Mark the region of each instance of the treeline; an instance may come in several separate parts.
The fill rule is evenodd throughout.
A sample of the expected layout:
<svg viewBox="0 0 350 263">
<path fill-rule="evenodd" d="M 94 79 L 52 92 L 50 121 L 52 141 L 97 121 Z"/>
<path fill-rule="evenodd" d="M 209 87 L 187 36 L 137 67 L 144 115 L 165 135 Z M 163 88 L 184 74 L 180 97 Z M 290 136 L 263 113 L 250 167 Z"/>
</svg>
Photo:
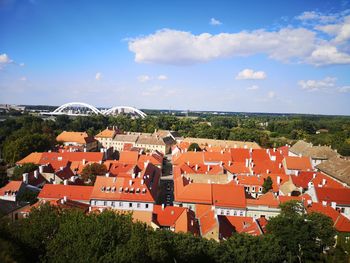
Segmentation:
<svg viewBox="0 0 350 263">
<path fill-rule="evenodd" d="M 3 221 L 0 225 L 0 262 L 134 262 L 216 262 L 221 263 L 234 262 L 347 262 L 349 258 L 345 251 L 347 245 L 339 240 L 334 248 L 335 241 L 334 237 L 336 233 L 331 219 L 320 214 L 304 214 L 300 203 L 292 202 L 282 205 L 282 214 L 270 220 L 267 228 L 268 234 L 261 236 L 253 236 L 235 233 L 227 241 L 218 242 L 183 233 L 176 233 L 166 230 L 154 230 L 142 223 L 133 223 L 130 214 L 123 215 L 108 211 L 86 214 L 77 210 L 63 210 L 46 204 L 33 210 L 27 218 L 11 223 Z M 346 241 L 346 236 L 341 238 Z"/>
<path fill-rule="evenodd" d="M 12 164 L 33 151 L 44 151 L 52 148 L 55 144 L 55 138 L 62 130 L 79 131 L 87 131 L 89 135 L 94 135 L 108 126 L 116 126 L 123 131 L 146 132 L 151 133 L 158 129 L 174 130 L 184 137 L 193 137 L 228 140 L 253 141 L 264 147 L 277 147 L 300 139 L 304 139 L 317 145 L 330 145 L 343 155 L 350 156 L 350 117 L 322 116 L 249 116 L 210 116 L 203 118 L 181 118 L 169 115 L 149 116 L 144 119 L 134 119 L 124 115 L 113 117 L 95 116 L 71 118 L 67 116 L 58 116 L 55 120 L 49 119 L 44 120 L 39 117 L 24 115 L 8 118 L 0 123 L 0 144 L 2 156 L 6 162 Z M 328 130 L 320 134 L 315 134 L 318 129 Z"/>
</svg>

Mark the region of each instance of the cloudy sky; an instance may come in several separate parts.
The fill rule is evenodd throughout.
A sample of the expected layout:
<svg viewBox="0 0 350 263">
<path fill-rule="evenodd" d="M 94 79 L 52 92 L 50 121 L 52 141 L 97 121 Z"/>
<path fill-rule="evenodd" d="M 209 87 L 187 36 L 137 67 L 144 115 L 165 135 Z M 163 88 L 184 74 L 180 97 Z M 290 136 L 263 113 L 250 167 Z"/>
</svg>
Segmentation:
<svg viewBox="0 0 350 263">
<path fill-rule="evenodd" d="M 263 112 L 341 114 L 350 115 L 350 1 L 322 1 L 314 0 L 304 1 L 223 1 L 101 1 L 0 0 L 0 103 L 59 105 L 70 101 L 81 101 L 100 107 L 123 105 L 155 109 L 212 110 Z"/>
</svg>

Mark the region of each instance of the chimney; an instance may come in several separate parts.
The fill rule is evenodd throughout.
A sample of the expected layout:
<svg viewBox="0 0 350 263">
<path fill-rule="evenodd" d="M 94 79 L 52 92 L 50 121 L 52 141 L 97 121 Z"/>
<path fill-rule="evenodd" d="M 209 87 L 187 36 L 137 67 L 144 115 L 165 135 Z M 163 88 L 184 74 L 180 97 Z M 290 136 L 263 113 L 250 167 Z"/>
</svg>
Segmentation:
<svg viewBox="0 0 350 263">
<path fill-rule="evenodd" d="M 322 180 L 322 185 L 324 186 L 326 183 L 327 182 L 325 178 L 323 179 Z"/>
<path fill-rule="evenodd" d="M 331 202 L 331 207 L 334 209 L 336 209 L 336 202 Z"/>
<path fill-rule="evenodd" d="M 63 198 L 64 202 L 67 202 L 67 196 L 64 196 Z"/>
<path fill-rule="evenodd" d="M 327 206 L 327 201 L 322 201 L 322 205 L 325 206 Z"/>
<path fill-rule="evenodd" d="M 44 172 L 44 165 L 40 165 L 39 168 L 39 172 L 42 173 Z"/>
<path fill-rule="evenodd" d="M 249 159 L 246 159 L 245 161 L 245 165 L 248 169 L 249 165 Z"/>
<path fill-rule="evenodd" d="M 210 169 L 210 165 L 207 166 L 207 170 L 209 173 Z"/>
<path fill-rule="evenodd" d="M 23 173 L 23 183 L 28 184 L 28 182 L 29 174 L 27 173 Z"/>
<path fill-rule="evenodd" d="M 143 186 L 144 182 L 144 179 L 141 179 L 141 183 Z"/>
<path fill-rule="evenodd" d="M 68 185 L 68 180 L 66 178 L 64 181 L 64 185 Z"/>
<path fill-rule="evenodd" d="M 108 172 L 104 175 L 107 177 L 111 176 L 110 175 L 110 173 Z"/>
<path fill-rule="evenodd" d="M 269 168 L 268 170 L 267 168 L 266 173 L 269 174 L 270 172 Z"/>
<path fill-rule="evenodd" d="M 83 159 L 82 162 L 84 166 L 86 163 L 86 159 Z"/>
<path fill-rule="evenodd" d="M 38 179 L 38 170 L 36 170 L 35 169 L 34 174 L 35 179 Z"/>
<path fill-rule="evenodd" d="M 311 206 L 312 202 L 312 200 L 307 200 L 307 205 L 310 206 Z"/>
<path fill-rule="evenodd" d="M 190 164 L 190 162 L 188 160 L 187 163 L 188 167 Z"/>
<path fill-rule="evenodd" d="M 197 172 L 198 168 L 198 164 L 195 165 L 195 169 Z"/>
<path fill-rule="evenodd" d="M 129 180 L 129 185 L 132 186 L 133 182 L 132 180 Z"/>
<path fill-rule="evenodd" d="M 231 161 L 229 161 L 228 164 L 228 166 L 231 166 Z"/>
<path fill-rule="evenodd" d="M 315 179 L 317 174 L 315 172 L 313 175 L 313 179 Z"/>
<path fill-rule="evenodd" d="M 84 148 L 84 152 L 87 152 L 87 150 L 85 146 Z"/>
<path fill-rule="evenodd" d="M 279 167 L 281 170 L 282 166 L 282 163 L 279 163 Z"/>
<path fill-rule="evenodd" d="M 277 176 L 277 184 L 280 185 L 281 181 L 281 177 L 279 176 Z"/>
<path fill-rule="evenodd" d="M 253 151 L 253 149 L 251 147 L 249 151 L 251 154 Z"/>
<path fill-rule="evenodd" d="M 164 210 L 165 206 L 165 204 L 162 204 L 162 210 Z"/>
</svg>

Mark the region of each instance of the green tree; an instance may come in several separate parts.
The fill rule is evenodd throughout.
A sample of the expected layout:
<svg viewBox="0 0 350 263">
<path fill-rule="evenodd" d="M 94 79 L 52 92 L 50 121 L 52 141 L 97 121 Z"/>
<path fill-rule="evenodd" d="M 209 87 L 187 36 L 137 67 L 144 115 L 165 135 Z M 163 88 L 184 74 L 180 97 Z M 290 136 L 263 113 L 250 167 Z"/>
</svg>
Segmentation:
<svg viewBox="0 0 350 263">
<path fill-rule="evenodd" d="M 263 189 L 263 193 L 267 193 L 269 190 L 273 188 L 273 182 L 270 176 L 268 176 L 265 180 L 264 178 Z"/>
<path fill-rule="evenodd" d="M 96 180 L 96 176 L 101 175 L 105 175 L 107 171 L 106 165 L 97 163 L 91 163 L 93 164 L 89 164 L 84 167 L 81 175 L 82 177 L 85 181 L 90 181 L 93 185 L 95 181 Z"/>
<path fill-rule="evenodd" d="M 197 143 L 193 143 L 189 145 L 188 150 L 189 151 L 197 151 L 197 152 L 201 151 L 201 148 L 200 147 Z"/>
<path fill-rule="evenodd" d="M 33 163 L 26 163 L 20 166 L 15 166 L 13 174 L 11 178 L 13 180 L 22 180 L 23 178 L 23 173 L 29 173 L 34 171 L 38 169 L 38 165 L 36 165 Z"/>
</svg>

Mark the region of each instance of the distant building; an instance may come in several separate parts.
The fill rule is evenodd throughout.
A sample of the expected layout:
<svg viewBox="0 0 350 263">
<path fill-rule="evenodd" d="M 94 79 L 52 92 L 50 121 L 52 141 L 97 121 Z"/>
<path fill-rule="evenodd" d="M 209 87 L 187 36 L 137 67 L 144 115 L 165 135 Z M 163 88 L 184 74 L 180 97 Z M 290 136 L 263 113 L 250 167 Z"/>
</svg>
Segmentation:
<svg viewBox="0 0 350 263">
<path fill-rule="evenodd" d="M 69 147 L 71 146 L 76 148 L 82 151 L 88 151 L 88 152 L 92 151 L 96 151 L 98 147 L 98 142 L 93 138 L 95 137 L 90 136 L 85 132 L 70 132 L 64 131 L 56 137 L 56 141 L 58 142 L 62 142 L 64 146 Z"/>
</svg>

